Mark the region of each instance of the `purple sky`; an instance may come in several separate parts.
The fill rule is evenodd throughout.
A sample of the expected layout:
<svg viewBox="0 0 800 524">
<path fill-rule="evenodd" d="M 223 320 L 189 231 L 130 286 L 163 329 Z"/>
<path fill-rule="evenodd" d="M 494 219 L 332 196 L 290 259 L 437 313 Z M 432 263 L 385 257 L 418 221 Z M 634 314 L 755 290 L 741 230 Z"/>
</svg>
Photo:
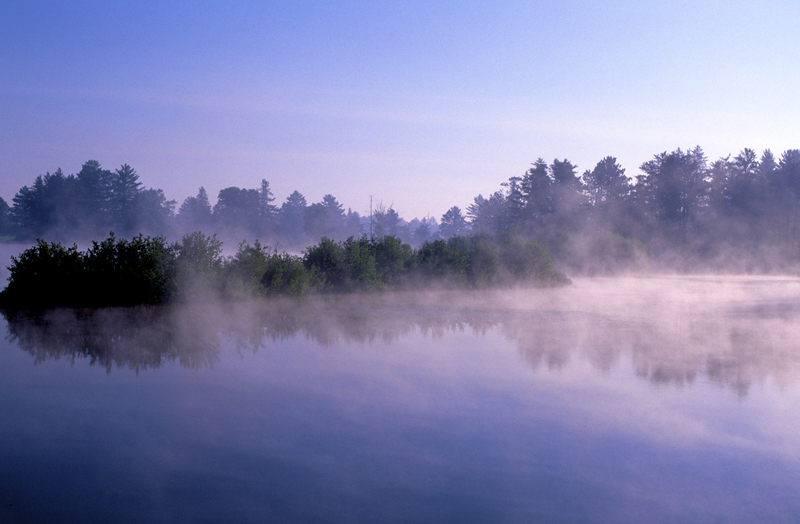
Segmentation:
<svg viewBox="0 0 800 524">
<path fill-rule="evenodd" d="M 661 151 L 702 146 L 711 160 L 745 148 L 783 150 L 799 146 L 800 4 L 788 1 L 764 2 L 595 1 L 419 2 L 294 1 L 290 2 L 44 2 L 11 0 L 0 5 L 0 196 L 9 203 L 18 189 L 48 171 L 77 172 L 84 161 L 94 158 L 111 170 L 126 162 L 135 168 L 145 186 L 161 188 L 179 203 L 205 185 L 214 203 L 218 190 L 232 185 L 254 189 L 266 177 L 280 203 L 295 188 L 313 203 L 329 192 L 358 212 L 368 211 L 370 196 L 394 206 L 404 218 L 439 216 L 453 204 L 465 208 L 480 193 L 488 195 L 510 176 L 522 174 L 536 158 L 568 158 L 583 171 L 607 155 L 616 156 L 632 177 L 640 165 Z"/>
</svg>

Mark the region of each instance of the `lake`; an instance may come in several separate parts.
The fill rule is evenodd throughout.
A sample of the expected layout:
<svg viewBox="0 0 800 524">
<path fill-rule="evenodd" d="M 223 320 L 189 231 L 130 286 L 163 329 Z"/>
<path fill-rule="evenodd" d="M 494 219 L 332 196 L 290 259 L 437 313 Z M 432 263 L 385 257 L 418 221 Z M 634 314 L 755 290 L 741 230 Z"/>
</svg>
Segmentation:
<svg viewBox="0 0 800 524">
<path fill-rule="evenodd" d="M 567 288 L 472 292 L 400 293 L 213 305 L 52 312 L 35 318 L 14 315 L 2 320 L 0 349 L 0 522 L 798 522 L 800 513 L 800 278 L 695 276 L 576 280 Z"/>
</svg>

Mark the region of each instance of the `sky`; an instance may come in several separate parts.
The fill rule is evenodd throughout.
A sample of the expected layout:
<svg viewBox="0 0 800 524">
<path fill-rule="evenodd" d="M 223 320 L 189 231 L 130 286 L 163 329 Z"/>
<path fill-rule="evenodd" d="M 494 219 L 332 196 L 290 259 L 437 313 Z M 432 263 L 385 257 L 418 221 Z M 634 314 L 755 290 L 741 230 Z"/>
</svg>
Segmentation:
<svg viewBox="0 0 800 524">
<path fill-rule="evenodd" d="M 439 217 L 452 206 L 467 207 L 479 193 L 488 196 L 510 177 L 521 175 L 537 158 L 570 160 L 581 173 L 606 156 L 615 156 L 631 178 L 640 173 L 639 166 L 660 152 L 701 146 L 711 161 L 746 148 L 776 153 L 800 146 L 800 31 L 800 3 L 793 1 L 515 1 L 257 1 L 2 1 L 0 8 L 0 196 L 10 204 L 17 190 L 59 167 L 67 174 L 78 172 L 85 160 L 97 160 L 108 170 L 131 164 L 146 187 L 160 188 L 179 204 L 203 185 L 213 200 L 224 187 L 256 188 L 267 179 L 279 204 L 296 189 L 312 203 L 331 193 L 347 208 L 368 214 L 371 199 L 393 207 L 405 218 Z"/>
</svg>

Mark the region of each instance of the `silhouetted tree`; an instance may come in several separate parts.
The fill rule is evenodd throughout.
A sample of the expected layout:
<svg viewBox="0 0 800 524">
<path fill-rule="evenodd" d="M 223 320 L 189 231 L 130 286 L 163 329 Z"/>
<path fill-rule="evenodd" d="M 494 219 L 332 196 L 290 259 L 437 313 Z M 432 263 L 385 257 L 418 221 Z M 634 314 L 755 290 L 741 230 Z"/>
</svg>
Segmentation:
<svg viewBox="0 0 800 524">
<path fill-rule="evenodd" d="M 638 205 L 645 209 L 647 214 L 658 226 L 659 231 L 677 241 L 682 246 L 686 245 L 689 231 L 694 228 L 703 210 L 706 201 L 707 191 L 706 177 L 707 173 L 706 159 L 701 148 L 698 146 L 686 152 L 678 149 L 671 153 L 662 152 L 639 168 L 645 173 L 637 177 L 637 186 Z"/>
<path fill-rule="evenodd" d="M 55 173 L 37 177 L 31 187 L 25 186 L 19 190 L 13 199 L 12 218 L 19 238 L 27 240 L 46 237 L 62 239 L 74 234 L 77 230 L 81 213 L 77 196 L 77 183 L 74 176 L 65 177 L 59 167 Z"/>
<path fill-rule="evenodd" d="M 630 192 L 630 182 L 626 175 L 624 170 L 614 157 L 608 156 L 598 162 L 593 170 L 584 172 L 583 181 L 590 205 L 594 207 L 600 207 L 607 203 L 615 207 L 619 206 L 628 196 Z"/>
<path fill-rule="evenodd" d="M 80 228 L 84 229 L 86 234 L 95 235 L 108 230 L 112 226 L 111 217 L 111 191 L 113 174 L 109 171 L 103 169 L 98 161 L 90 160 L 83 164 L 82 168 L 75 176 L 77 184 L 76 198 Z"/>
<path fill-rule="evenodd" d="M 345 224 L 347 217 L 342 206 L 332 194 L 326 194 L 323 198 L 321 203 L 325 208 L 327 212 L 327 220 L 326 235 L 334 239 L 339 240 L 352 235 L 345 233 Z"/>
<path fill-rule="evenodd" d="M 440 224 L 440 236 L 445 239 L 455 236 L 461 236 L 466 234 L 468 229 L 467 222 L 461 211 L 457 206 L 453 206 L 446 212 L 442 216 Z"/>
<path fill-rule="evenodd" d="M 282 238 L 292 243 L 301 244 L 305 242 L 304 234 L 305 216 L 307 205 L 305 197 L 297 191 L 290 194 L 282 205 L 278 213 L 278 227 Z"/>
<path fill-rule="evenodd" d="M 509 191 L 507 199 L 509 211 L 509 219 L 520 228 L 530 231 L 537 231 L 540 235 L 548 224 L 555 209 L 555 202 L 554 185 L 551 173 L 546 163 L 542 158 L 538 158 L 526 172 L 521 179 L 517 192 L 513 183 L 509 185 Z"/>
<path fill-rule="evenodd" d="M 138 180 L 138 175 L 134 169 L 126 163 L 109 176 L 110 190 L 109 210 L 111 217 L 111 226 L 126 235 L 133 233 L 139 221 L 136 211 L 136 202 L 141 191 L 141 184 Z"/>
<path fill-rule="evenodd" d="M 278 211 L 277 206 L 273 204 L 275 198 L 270 188 L 268 180 L 262 179 L 260 187 L 258 191 L 259 199 L 258 211 L 259 219 L 259 233 L 263 234 L 266 238 L 270 238 L 275 235 L 277 227 L 277 215 Z"/>
<path fill-rule="evenodd" d="M 782 154 L 777 167 L 772 173 L 770 180 L 771 191 L 773 198 L 773 222 L 779 235 L 780 240 L 786 250 L 788 256 L 794 257 L 800 248 L 800 199 L 800 149 L 789 149 Z"/>
<path fill-rule="evenodd" d="M 470 221 L 472 232 L 489 232 L 504 231 L 508 229 L 509 225 L 506 210 L 506 201 L 505 197 L 501 191 L 497 191 L 487 199 L 480 195 L 475 198 L 474 203 L 467 206 L 467 216 Z"/>
<path fill-rule="evenodd" d="M 314 241 L 329 235 L 328 218 L 328 209 L 321 203 L 315 203 L 305 208 L 303 227 L 308 240 Z"/>
<path fill-rule="evenodd" d="M 553 184 L 553 223 L 550 229 L 559 229 L 569 231 L 577 230 L 580 220 L 581 205 L 584 199 L 584 194 L 581 180 L 577 174 L 577 167 L 566 159 L 562 161 L 555 159 L 550 167 Z"/>
<path fill-rule="evenodd" d="M 759 164 L 759 168 L 761 176 L 765 178 L 769 178 L 777 167 L 777 164 L 772 153 L 770 149 L 766 149 L 762 154 Z"/>
<path fill-rule="evenodd" d="M 398 238 L 404 235 L 404 221 L 396 210 L 391 207 L 386 212 L 384 227 L 385 234 Z"/>
<path fill-rule="evenodd" d="M 201 186 L 196 197 L 187 197 L 181 206 L 176 217 L 179 225 L 183 232 L 199 231 L 208 231 L 212 223 L 212 208 L 210 204 L 206 190 Z"/>
<path fill-rule="evenodd" d="M 373 238 L 380 238 L 387 235 L 396 236 L 401 235 L 402 221 L 397 211 L 391 206 L 387 207 L 382 203 L 378 203 L 372 215 L 373 225 Z"/>
<path fill-rule="evenodd" d="M 348 208 L 345 220 L 343 236 L 344 238 L 355 237 L 359 237 L 364 233 L 360 214 Z"/>
<path fill-rule="evenodd" d="M 11 214 L 11 208 L 4 199 L 0 196 L 0 237 L 6 238 L 14 235 L 15 230 Z"/>
<path fill-rule="evenodd" d="M 164 234 L 170 231 L 170 226 L 174 219 L 174 209 L 176 204 L 176 200 L 167 200 L 162 189 L 147 188 L 138 192 L 133 203 L 133 213 L 136 218 L 136 223 L 135 230 L 140 233 L 155 234 Z"/>
<path fill-rule="evenodd" d="M 220 229 L 226 236 L 237 237 L 248 234 L 258 236 L 260 229 L 260 195 L 258 191 L 253 189 L 243 189 L 236 187 L 228 187 L 219 192 L 218 199 L 213 209 L 213 218 Z"/>
</svg>

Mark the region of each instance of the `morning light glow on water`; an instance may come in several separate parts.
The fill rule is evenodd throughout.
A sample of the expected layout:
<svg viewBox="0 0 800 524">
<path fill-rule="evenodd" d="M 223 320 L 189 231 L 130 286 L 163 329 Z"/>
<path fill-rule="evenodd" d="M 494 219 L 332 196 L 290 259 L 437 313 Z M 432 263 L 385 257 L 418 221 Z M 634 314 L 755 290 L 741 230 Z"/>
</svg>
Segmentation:
<svg viewBox="0 0 800 524">
<path fill-rule="evenodd" d="M 429 294 L 390 294 L 182 307 L 53 312 L 38 318 L 10 317 L 2 324 L 0 419 L 0 522 L 798 522 L 800 511 L 800 279 L 774 277 L 661 277 L 579 280 L 563 289 Z"/>
</svg>

